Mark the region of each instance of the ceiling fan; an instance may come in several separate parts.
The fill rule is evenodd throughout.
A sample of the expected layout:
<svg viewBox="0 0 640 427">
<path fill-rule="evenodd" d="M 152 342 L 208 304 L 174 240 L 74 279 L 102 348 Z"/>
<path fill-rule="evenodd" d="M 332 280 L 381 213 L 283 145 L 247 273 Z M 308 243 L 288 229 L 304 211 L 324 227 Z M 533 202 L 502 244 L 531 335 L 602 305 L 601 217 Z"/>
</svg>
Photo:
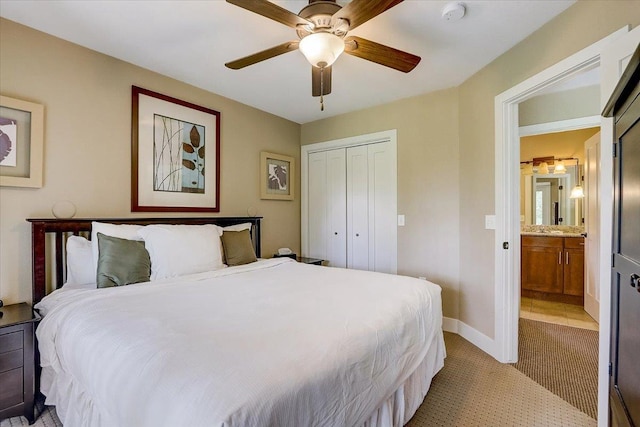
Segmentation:
<svg viewBox="0 0 640 427">
<path fill-rule="evenodd" d="M 348 32 L 402 2 L 404 0 L 353 0 L 342 8 L 335 0 L 311 0 L 297 15 L 267 0 L 226 0 L 227 2 L 276 21 L 296 29 L 299 40 L 290 41 L 225 64 L 229 68 L 237 70 L 297 49 L 303 53 L 312 66 L 312 96 L 321 98 L 321 110 L 324 110 L 323 96 L 331 93 L 331 85 L 332 65 L 342 52 L 407 73 L 414 69 L 421 60 L 418 56 L 355 36 L 347 36 Z"/>
</svg>

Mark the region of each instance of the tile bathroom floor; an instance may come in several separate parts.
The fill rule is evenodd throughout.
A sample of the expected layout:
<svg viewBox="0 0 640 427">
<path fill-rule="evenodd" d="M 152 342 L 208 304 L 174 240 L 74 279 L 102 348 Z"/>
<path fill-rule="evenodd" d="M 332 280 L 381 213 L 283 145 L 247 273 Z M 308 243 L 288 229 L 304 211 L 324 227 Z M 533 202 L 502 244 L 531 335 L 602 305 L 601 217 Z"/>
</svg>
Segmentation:
<svg viewBox="0 0 640 427">
<path fill-rule="evenodd" d="M 520 317 L 533 320 L 592 330 L 599 330 L 598 324 L 581 306 L 550 301 L 537 300 L 521 297 Z"/>
</svg>

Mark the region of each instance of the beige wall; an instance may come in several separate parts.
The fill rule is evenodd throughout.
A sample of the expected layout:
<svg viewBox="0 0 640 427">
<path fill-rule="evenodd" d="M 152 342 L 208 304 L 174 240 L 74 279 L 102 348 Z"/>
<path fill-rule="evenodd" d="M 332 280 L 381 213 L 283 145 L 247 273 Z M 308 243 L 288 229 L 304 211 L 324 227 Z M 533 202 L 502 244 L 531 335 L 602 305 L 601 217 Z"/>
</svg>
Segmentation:
<svg viewBox="0 0 640 427">
<path fill-rule="evenodd" d="M 299 203 L 259 201 L 257 183 L 258 151 L 268 149 L 299 157 L 298 134 L 299 126 L 176 81 L 12 24 L 0 21 L 0 88 L 3 94 L 43 103 L 46 109 L 46 148 L 45 187 L 39 190 L 1 189 L 0 292 L 13 300 L 29 299 L 29 233 L 24 217 L 49 215 L 50 206 L 58 200 L 71 198 L 78 206 L 80 216 L 129 214 L 129 150 L 130 84 L 135 84 L 222 111 L 222 214 L 244 214 L 251 204 L 265 217 L 265 253 L 279 246 L 299 247 Z M 494 334 L 494 231 L 484 229 L 484 216 L 494 213 L 494 98 L 495 96 L 626 25 L 637 26 L 640 22 L 639 1 L 581 0 L 458 87 L 303 125 L 300 136 L 302 145 L 388 129 L 398 129 L 399 214 L 405 214 L 407 226 L 399 228 L 399 273 L 415 276 L 423 275 L 444 287 L 444 315 L 459 319 L 491 338 Z M 255 167 L 244 167 L 248 158 Z"/>
<path fill-rule="evenodd" d="M 497 95 L 628 24 L 634 27 L 640 23 L 640 8 L 637 1 L 610 1 L 580 0 L 574 5 L 473 76 L 459 87 L 460 113 L 460 182 L 465 183 L 460 190 L 460 292 L 459 319 L 489 337 L 494 337 L 495 312 L 498 308 L 494 306 L 494 231 L 484 229 L 484 215 L 494 213 L 495 195 L 494 184 L 494 100 Z"/>
<path fill-rule="evenodd" d="M 553 156 L 556 158 L 563 158 L 574 157 L 579 159 L 582 166 L 584 163 L 584 142 L 600 130 L 600 127 L 596 127 L 572 131 L 560 132 L 528 136 L 520 138 L 520 161 L 526 161 L 538 157 L 544 157 Z"/>
<path fill-rule="evenodd" d="M 258 181 L 259 151 L 266 150 L 292 156 L 299 160 L 300 125 L 211 93 L 2 19 L 0 23 L 0 92 L 4 95 L 43 104 L 45 108 L 45 154 L 44 187 L 40 189 L 0 188 L 0 297 L 7 303 L 31 300 L 30 229 L 25 217 L 52 217 L 51 208 L 56 201 L 71 200 L 77 207 L 77 217 L 112 217 L 131 216 L 130 205 L 131 85 L 136 85 L 216 110 L 221 112 L 221 216 L 246 216 L 248 207 L 254 207 L 259 215 L 264 216 L 263 249 L 265 255 L 272 254 L 277 247 L 288 246 L 298 251 L 300 244 L 300 216 L 299 191 L 294 202 L 260 200 Z"/>
<path fill-rule="evenodd" d="M 484 229 L 484 216 L 494 214 L 495 197 L 494 166 L 494 100 L 497 95 L 628 24 L 635 26 L 640 23 L 640 8 L 637 1 L 580 1 L 470 78 L 457 88 L 429 94 L 365 110 L 302 125 L 302 144 L 306 144 L 394 128 L 398 129 L 399 213 L 407 215 L 407 227 L 399 228 L 398 259 L 399 273 L 425 276 L 444 287 L 444 315 L 457 318 L 491 338 L 494 334 L 494 231 Z M 452 197 L 457 188 L 457 199 Z M 460 261 L 453 260 L 457 253 Z"/>
<path fill-rule="evenodd" d="M 536 96 L 519 104 L 519 125 L 524 126 L 585 117 L 600 115 L 600 89 L 599 85 L 595 85 Z"/>
<path fill-rule="evenodd" d="M 459 192 L 458 169 L 458 94 L 456 89 L 449 89 L 331 118 L 302 125 L 301 141 L 303 145 L 392 129 L 397 129 L 398 165 L 398 213 L 406 215 L 406 225 L 398 228 L 398 273 L 416 277 L 422 276 L 442 286 L 444 316 L 458 318 L 458 241 Z"/>
</svg>

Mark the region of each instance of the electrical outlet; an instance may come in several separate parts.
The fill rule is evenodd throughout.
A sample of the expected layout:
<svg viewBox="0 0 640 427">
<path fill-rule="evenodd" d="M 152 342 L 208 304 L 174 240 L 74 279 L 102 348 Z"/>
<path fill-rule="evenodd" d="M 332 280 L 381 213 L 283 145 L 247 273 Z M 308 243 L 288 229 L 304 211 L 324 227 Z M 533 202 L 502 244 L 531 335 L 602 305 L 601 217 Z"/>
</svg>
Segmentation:
<svg viewBox="0 0 640 427">
<path fill-rule="evenodd" d="M 397 225 L 400 226 L 405 226 L 405 215 L 398 215 Z"/>
</svg>

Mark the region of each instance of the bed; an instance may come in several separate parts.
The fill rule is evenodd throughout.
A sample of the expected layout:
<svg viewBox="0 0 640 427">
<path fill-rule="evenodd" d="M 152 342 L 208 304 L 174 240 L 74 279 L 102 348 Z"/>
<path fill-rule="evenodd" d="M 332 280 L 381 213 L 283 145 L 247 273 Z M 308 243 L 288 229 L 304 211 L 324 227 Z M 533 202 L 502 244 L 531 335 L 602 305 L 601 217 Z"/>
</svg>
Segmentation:
<svg viewBox="0 0 640 427">
<path fill-rule="evenodd" d="M 42 220 L 32 219 L 34 303 L 44 317 L 36 330 L 42 369 L 39 386 L 48 404 L 55 405 L 64 426 L 399 426 L 406 424 L 424 399 L 434 375 L 443 367 L 445 354 L 442 326 L 440 287 L 429 282 L 408 277 L 303 264 L 287 258 L 260 259 L 260 218 L 191 218 Z M 144 226 L 145 245 L 151 257 L 152 271 L 161 265 L 150 229 L 175 226 L 217 226 L 231 237 L 236 226 L 246 225 L 257 261 L 176 275 L 157 275 L 153 280 L 101 289 L 69 286 L 67 239 L 70 235 L 90 235 L 96 221 L 109 224 Z M 47 292 L 47 276 L 53 283 L 54 292 Z M 231 265 L 231 249 L 226 260 Z"/>
</svg>

